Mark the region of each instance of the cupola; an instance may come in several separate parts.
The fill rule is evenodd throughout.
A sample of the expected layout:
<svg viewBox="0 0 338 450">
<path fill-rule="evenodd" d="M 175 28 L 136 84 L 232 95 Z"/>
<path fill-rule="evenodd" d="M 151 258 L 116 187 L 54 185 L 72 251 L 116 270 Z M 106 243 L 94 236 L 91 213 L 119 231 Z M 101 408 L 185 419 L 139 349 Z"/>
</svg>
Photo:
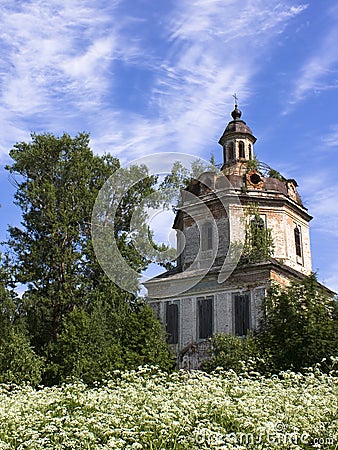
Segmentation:
<svg viewBox="0 0 338 450">
<path fill-rule="evenodd" d="M 246 162 L 254 158 L 253 146 L 257 139 L 253 135 L 251 129 L 247 126 L 246 122 L 241 119 L 242 113 L 238 108 L 237 101 L 237 97 L 235 96 L 236 101 L 234 109 L 231 114 L 233 120 L 229 122 L 220 139 L 219 142 L 223 149 L 223 163 L 222 170 L 228 167 L 235 166 L 235 172 L 242 172 L 241 168 L 246 165 Z"/>
</svg>

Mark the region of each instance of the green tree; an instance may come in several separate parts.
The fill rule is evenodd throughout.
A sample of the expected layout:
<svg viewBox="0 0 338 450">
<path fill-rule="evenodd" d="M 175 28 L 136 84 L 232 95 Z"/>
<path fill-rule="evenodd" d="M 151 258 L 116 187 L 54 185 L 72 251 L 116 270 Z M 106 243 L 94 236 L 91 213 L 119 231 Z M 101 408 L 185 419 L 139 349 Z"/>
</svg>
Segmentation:
<svg viewBox="0 0 338 450">
<path fill-rule="evenodd" d="M 49 134 L 37 135 L 33 134 L 31 143 L 23 142 L 16 144 L 9 154 L 15 162 L 6 168 L 14 175 L 17 182 L 17 189 L 14 202 L 22 209 L 22 227 L 9 227 L 10 239 L 8 243 L 16 255 L 15 264 L 17 281 L 28 286 L 23 298 L 23 307 L 28 318 L 28 325 L 33 337 L 33 341 L 38 347 L 50 340 L 56 341 L 62 325 L 62 318 L 76 306 L 83 304 L 86 285 L 83 268 L 87 260 L 87 247 L 90 234 L 90 216 L 92 207 L 99 188 L 103 183 L 107 172 L 102 170 L 104 166 L 100 158 L 93 155 L 89 147 L 89 136 L 81 133 L 73 139 L 66 134 L 59 138 Z M 109 165 L 113 169 L 118 167 L 118 161 L 111 161 Z"/>
<path fill-rule="evenodd" d="M 318 363 L 323 363 L 323 369 L 327 367 L 331 357 L 338 357 L 338 316 L 337 299 L 317 282 L 316 276 L 313 274 L 300 281 L 293 281 L 288 287 L 284 288 L 274 284 L 271 288 L 266 299 L 264 330 L 260 338 L 263 347 L 268 350 L 271 355 L 275 371 L 287 369 L 299 370 Z"/>
<path fill-rule="evenodd" d="M 17 312 L 17 298 L 13 289 L 8 258 L 5 258 L 0 266 L 0 383 L 18 383 L 27 382 L 36 385 L 41 381 L 44 359 L 36 354 L 30 343 L 29 337 L 23 320 L 19 316 Z"/>
<path fill-rule="evenodd" d="M 137 306 L 126 303 L 120 306 L 118 310 L 105 301 L 97 301 L 89 311 L 77 308 L 68 315 L 64 322 L 63 329 L 56 343 L 50 342 L 48 352 L 53 355 L 47 367 L 45 378 L 49 385 L 65 381 L 70 377 L 80 379 L 89 384 L 96 380 L 100 380 L 115 370 L 134 369 L 141 365 L 149 364 L 156 365 L 165 370 L 171 369 L 173 365 L 173 360 L 168 350 L 163 329 L 160 323 L 155 317 L 153 311 L 146 305 L 141 304 Z"/>
<path fill-rule="evenodd" d="M 334 366 L 334 362 L 338 355 L 338 305 L 337 298 L 319 283 L 313 273 L 312 275 L 301 280 L 295 280 L 286 288 L 274 283 L 269 290 L 263 306 L 264 318 L 259 332 L 244 338 L 236 336 L 220 334 L 215 335 L 211 340 L 212 348 L 209 360 L 205 362 L 204 369 L 208 371 L 216 370 L 217 366 L 241 372 L 248 370 L 254 370 L 267 375 L 290 369 L 297 372 L 320 363 L 322 370 L 328 371 Z"/>
<path fill-rule="evenodd" d="M 117 323 L 111 324 L 107 324 L 107 315 L 104 313 L 107 305 L 94 305 L 94 312 L 90 314 L 82 308 L 77 308 L 66 317 L 63 324 L 63 328 L 57 342 L 50 342 L 48 346 L 48 354 L 53 356 L 48 362 L 46 369 L 45 379 L 48 384 L 53 384 L 66 381 L 69 377 L 83 380 L 87 383 L 102 379 L 108 372 L 117 369 L 123 369 L 123 361 L 122 359 L 123 351 L 121 343 L 114 329 Z"/>
<path fill-rule="evenodd" d="M 22 209 L 22 227 L 9 227 L 10 239 L 8 243 L 15 255 L 16 281 L 27 285 L 23 305 L 28 315 L 30 330 L 45 340 L 56 340 L 62 325 L 62 317 L 78 306 L 86 306 L 89 291 L 96 287 L 103 275 L 94 255 L 91 240 L 91 216 L 94 203 L 100 189 L 112 173 L 119 168 L 119 160 L 110 156 L 94 156 L 89 146 L 89 135 L 81 134 L 73 138 L 65 134 L 59 138 L 49 134 L 37 135 L 33 134 L 31 143 L 17 143 L 9 154 L 15 162 L 6 168 L 17 177 L 16 203 Z M 133 209 L 150 190 L 152 181 L 146 180 L 143 184 L 142 189 L 136 188 L 121 201 L 116 215 L 114 232 L 123 255 L 130 265 L 140 270 L 148 263 L 126 239 Z M 130 298 L 121 290 L 118 294 L 124 298 Z"/>
<path fill-rule="evenodd" d="M 138 273 L 145 268 L 149 262 L 147 256 L 143 256 L 130 239 L 130 226 L 135 208 L 154 192 L 155 178 L 148 176 L 147 167 L 133 167 L 121 169 L 118 159 L 109 155 L 95 156 L 89 148 L 89 135 L 80 132 L 74 139 L 66 134 L 58 138 L 50 134 L 33 135 L 30 143 L 17 143 L 10 153 L 14 163 L 7 167 L 16 182 L 15 202 L 22 210 L 22 227 L 9 227 L 10 238 L 8 244 L 15 257 L 13 263 L 17 283 L 25 284 L 26 290 L 18 304 L 19 313 L 26 321 L 31 343 L 39 354 L 45 356 L 47 368 L 43 382 L 50 384 L 58 382 L 70 375 L 93 377 L 113 367 L 110 361 L 119 361 L 120 354 L 126 351 L 127 342 L 122 342 L 122 336 L 119 330 L 126 328 L 137 296 L 122 289 L 105 275 L 95 256 L 91 236 L 93 206 L 100 190 L 112 174 L 117 170 L 119 186 L 110 185 L 103 191 L 105 195 L 100 217 L 102 224 L 108 227 L 111 234 L 103 236 L 107 239 L 115 239 L 119 253 L 133 270 L 133 285 L 136 293 L 138 285 Z M 97 370 L 90 367 L 95 364 L 95 351 L 102 346 Z M 144 233 L 144 213 L 139 212 L 137 217 Z M 154 331 L 150 325 L 149 334 Z M 101 243 L 106 246 L 109 240 Z M 112 211 L 116 212 L 112 220 Z"/>
<path fill-rule="evenodd" d="M 161 323 L 156 318 L 153 310 L 147 304 L 140 300 L 138 304 L 134 306 L 133 310 L 129 315 L 122 332 L 121 340 L 123 347 L 128 350 L 124 356 L 124 363 L 126 367 L 131 368 L 150 363 L 158 366 L 164 370 L 172 369 L 174 364 L 173 354 L 168 353 L 168 346 L 166 342 L 166 337 Z"/>
<path fill-rule="evenodd" d="M 258 206 L 252 203 L 247 210 L 244 218 L 245 238 L 241 252 L 240 264 L 255 263 L 268 260 L 269 258 L 273 256 L 274 246 L 271 229 L 267 228 L 259 212 Z"/>
</svg>

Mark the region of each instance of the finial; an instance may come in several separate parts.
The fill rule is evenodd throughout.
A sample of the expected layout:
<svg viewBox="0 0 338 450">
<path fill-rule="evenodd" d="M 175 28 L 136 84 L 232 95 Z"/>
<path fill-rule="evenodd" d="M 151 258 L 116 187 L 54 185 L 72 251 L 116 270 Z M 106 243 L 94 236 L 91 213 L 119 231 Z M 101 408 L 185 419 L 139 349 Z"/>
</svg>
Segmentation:
<svg viewBox="0 0 338 450">
<path fill-rule="evenodd" d="M 235 101 L 235 109 L 232 111 L 231 116 L 232 116 L 234 120 L 236 120 L 240 119 L 242 113 L 241 112 L 238 108 L 238 98 L 236 93 L 234 93 L 233 97 Z"/>
</svg>

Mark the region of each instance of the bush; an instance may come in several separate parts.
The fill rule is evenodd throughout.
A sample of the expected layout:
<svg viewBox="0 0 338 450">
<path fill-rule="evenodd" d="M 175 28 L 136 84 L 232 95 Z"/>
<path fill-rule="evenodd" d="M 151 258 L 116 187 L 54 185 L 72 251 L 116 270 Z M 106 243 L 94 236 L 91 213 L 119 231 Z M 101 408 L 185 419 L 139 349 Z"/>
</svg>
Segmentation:
<svg viewBox="0 0 338 450">
<path fill-rule="evenodd" d="M 324 288 L 317 282 L 316 275 L 312 275 L 300 281 L 295 281 L 284 289 L 277 285 L 272 285 L 266 298 L 265 313 L 265 328 L 260 338 L 262 346 L 268 350 L 272 357 L 275 372 L 290 369 L 298 371 L 322 362 L 322 360 L 328 361 L 330 357 L 338 356 L 338 331 L 337 300 Z M 325 361 L 323 369 L 330 370 Z"/>
<path fill-rule="evenodd" d="M 0 340 L 0 383 L 11 383 L 20 384 L 25 382 L 36 386 L 41 382 L 43 369 L 44 359 L 36 354 L 30 344 L 28 338 L 23 330 L 13 326 L 8 332 L 5 339 Z"/>
<path fill-rule="evenodd" d="M 106 377 L 107 373 L 119 370 L 135 369 L 139 366 L 148 364 L 157 365 L 163 369 L 169 369 L 173 364 L 160 322 L 156 319 L 152 310 L 147 306 L 141 305 L 134 310 L 130 307 L 120 308 L 119 313 L 107 303 L 97 301 L 89 313 L 81 308 L 76 308 L 64 318 L 62 331 L 56 342 L 49 343 L 46 347 L 47 368 L 43 380 L 44 384 L 49 385 L 58 384 L 72 378 L 81 380 L 90 385 Z"/>
<path fill-rule="evenodd" d="M 216 335 L 212 338 L 212 352 L 209 360 L 204 363 L 204 370 L 211 371 L 219 367 L 226 369 L 232 369 L 240 373 L 248 367 L 263 374 L 279 373 L 281 371 L 290 369 L 296 371 L 301 371 L 309 367 L 313 367 L 319 364 L 322 370 L 329 372 L 332 368 L 332 363 L 338 355 L 338 306 L 336 298 L 331 295 L 329 291 L 318 283 L 314 274 L 300 281 L 294 281 L 286 289 L 274 283 L 269 290 L 264 306 L 264 321 L 261 326 L 261 332 L 244 338 L 236 336 L 220 334 Z"/>
<path fill-rule="evenodd" d="M 222 368 L 225 370 L 233 370 L 238 373 L 241 373 L 249 371 L 256 371 L 262 373 L 268 373 L 270 365 L 270 358 L 267 352 L 263 349 L 257 336 L 253 335 L 242 337 L 219 333 L 213 336 L 211 340 L 212 348 L 210 358 L 204 362 L 203 369 L 208 372 L 212 372 L 218 368 Z"/>
</svg>

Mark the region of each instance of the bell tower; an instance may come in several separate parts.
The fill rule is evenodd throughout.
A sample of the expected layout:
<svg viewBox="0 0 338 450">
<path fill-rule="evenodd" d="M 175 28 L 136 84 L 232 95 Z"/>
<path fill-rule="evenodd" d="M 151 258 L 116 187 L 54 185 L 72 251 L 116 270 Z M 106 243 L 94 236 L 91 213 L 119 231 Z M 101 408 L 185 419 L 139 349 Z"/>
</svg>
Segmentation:
<svg viewBox="0 0 338 450">
<path fill-rule="evenodd" d="M 235 107 L 231 114 L 233 120 L 229 122 L 221 137 L 218 142 L 223 147 L 223 165 L 221 170 L 226 172 L 227 174 L 244 175 L 246 171 L 248 161 L 253 160 L 254 158 L 254 151 L 253 147 L 256 141 L 256 139 L 251 130 L 241 118 L 242 112 L 238 109 L 236 93 L 235 96 Z"/>
</svg>

